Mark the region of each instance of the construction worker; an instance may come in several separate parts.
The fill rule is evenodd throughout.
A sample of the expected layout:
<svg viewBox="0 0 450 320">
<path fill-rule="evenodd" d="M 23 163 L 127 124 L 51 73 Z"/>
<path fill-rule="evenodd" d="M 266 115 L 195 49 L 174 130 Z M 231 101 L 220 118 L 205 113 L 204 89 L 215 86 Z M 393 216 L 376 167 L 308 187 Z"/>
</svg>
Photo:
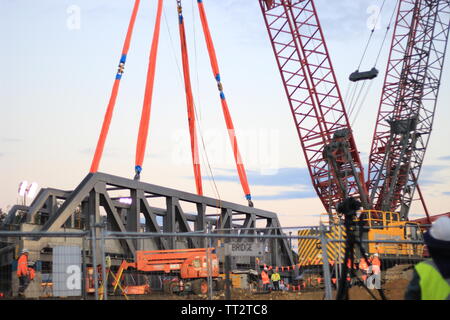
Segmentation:
<svg viewBox="0 0 450 320">
<path fill-rule="evenodd" d="M 29 280 L 28 262 L 29 250 L 24 248 L 21 252 L 21 254 L 18 259 L 17 270 L 17 275 L 19 279 L 19 288 L 18 292 L 19 296 L 22 296 L 27 286 L 28 286 Z"/>
<path fill-rule="evenodd" d="M 273 284 L 274 289 L 275 291 L 279 291 L 280 290 L 279 286 L 279 282 L 281 279 L 280 274 L 276 271 L 274 271 L 271 276 L 271 280 Z"/>
<path fill-rule="evenodd" d="M 429 231 L 424 234 L 425 243 L 430 253 L 431 259 L 419 263 L 415 266 L 412 280 L 407 288 L 405 295 L 405 300 L 450 300 L 450 217 L 441 217 L 435 221 Z"/>
<path fill-rule="evenodd" d="M 32 281 L 34 280 L 35 276 L 35 271 L 34 266 L 35 268 L 35 264 L 34 262 L 30 262 L 28 265 L 28 270 L 29 280 Z"/>
<path fill-rule="evenodd" d="M 366 252 L 366 255 L 360 258 L 359 264 L 359 268 L 361 272 L 363 281 L 365 281 L 367 278 L 368 273 L 369 269 L 369 266 L 367 262 L 368 255 Z"/>
<path fill-rule="evenodd" d="M 372 268 L 372 273 L 376 275 L 379 274 L 380 274 L 381 270 L 381 261 L 380 261 L 378 253 L 376 253 L 371 257 L 370 261 Z"/>
<path fill-rule="evenodd" d="M 261 280 L 262 278 L 263 287 L 264 291 L 268 291 L 269 289 L 270 280 L 268 274 L 268 269 L 266 268 L 264 268 L 261 273 Z"/>
</svg>

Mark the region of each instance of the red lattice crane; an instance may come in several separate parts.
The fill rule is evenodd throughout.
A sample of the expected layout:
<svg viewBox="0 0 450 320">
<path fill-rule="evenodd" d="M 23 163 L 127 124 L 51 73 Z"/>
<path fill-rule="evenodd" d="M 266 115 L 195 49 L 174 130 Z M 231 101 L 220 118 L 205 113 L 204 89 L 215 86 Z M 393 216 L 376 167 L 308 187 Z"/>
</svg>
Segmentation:
<svg viewBox="0 0 450 320">
<path fill-rule="evenodd" d="M 369 161 L 369 179 L 368 183 L 374 208 L 386 211 L 399 211 L 405 219 L 412 202 L 432 129 L 449 34 L 450 20 L 450 2 L 442 0 L 427 1 L 419 0 L 402 0 L 399 4 L 391 48 Z"/>
<path fill-rule="evenodd" d="M 447 43 L 450 20 L 449 0 L 399 0 L 397 16 L 386 75 L 370 158 L 368 180 L 364 179 L 363 168 L 339 88 L 313 0 L 259 0 L 264 19 L 270 38 L 314 187 L 326 210 L 330 213 L 343 198 L 351 196 L 359 199 L 365 209 L 396 210 L 401 205 L 402 215 L 406 218 L 414 193 L 431 131 Z"/>
</svg>

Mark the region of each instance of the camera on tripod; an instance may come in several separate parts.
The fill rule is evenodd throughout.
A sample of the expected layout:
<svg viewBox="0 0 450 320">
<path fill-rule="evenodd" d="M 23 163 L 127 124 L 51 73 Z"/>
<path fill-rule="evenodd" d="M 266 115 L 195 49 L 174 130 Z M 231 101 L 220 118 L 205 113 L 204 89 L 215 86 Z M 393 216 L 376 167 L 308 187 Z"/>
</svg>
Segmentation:
<svg viewBox="0 0 450 320">
<path fill-rule="evenodd" d="M 358 211 L 361 207 L 361 202 L 351 197 L 347 198 L 342 202 L 337 205 L 336 210 L 339 215 L 344 215 L 345 219 L 349 218 L 352 220 L 356 215 L 357 209 Z"/>
</svg>

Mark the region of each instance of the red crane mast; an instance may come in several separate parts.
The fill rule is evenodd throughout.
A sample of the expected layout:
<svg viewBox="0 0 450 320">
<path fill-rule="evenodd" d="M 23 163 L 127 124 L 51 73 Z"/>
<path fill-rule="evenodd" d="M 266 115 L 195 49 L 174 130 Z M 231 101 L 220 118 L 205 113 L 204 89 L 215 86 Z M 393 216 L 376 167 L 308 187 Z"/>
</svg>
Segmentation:
<svg viewBox="0 0 450 320">
<path fill-rule="evenodd" d="M 400 211 L 402 217 L 406 219 L 412 202 L 432 129 L 449 34 L 450 18 L 450 6 L 449 1 L 400 0 L 396 21 L 375 130 L 369 160 L 369 179 L 368 184 L 375 209 L 386 211 Z"/>
<path fill-rule="evenodd" d="M 363 168 L 336 78 L 313 0 L 259 0 L 272 45 L 314 187 L 326 210 L 331 214 L 331 210 L 346 197 L 358 197 L 364 208 L 391 211 L 400 210 L 403 218 L 407 218 L 429 140 L 434 117 L 449 33 L 450 17 L 449 0 L 399 0 L 397 16 L 370 157 L 368 181 L 364 179 Z"/>
<path fill-rule="evenodd" d="M 330 212 L 342 198 L 349 196 L 360 198 L 368 207 L 367 191 L 364 183 L 363 168 L 345 109 L 343 101 L 314 4 L 312 0 L 296 0 L 292 1 L 276 0 L 259 0 L 283 82 L 312 181 L 314 187 L 326 210 Z"/>
</svg>

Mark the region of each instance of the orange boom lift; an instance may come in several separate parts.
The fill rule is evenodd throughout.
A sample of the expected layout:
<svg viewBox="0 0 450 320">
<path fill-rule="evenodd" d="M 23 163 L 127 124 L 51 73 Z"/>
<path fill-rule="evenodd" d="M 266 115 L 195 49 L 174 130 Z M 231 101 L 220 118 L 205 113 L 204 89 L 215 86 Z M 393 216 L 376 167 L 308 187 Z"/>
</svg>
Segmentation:
<svg viewBox="0 0 450 320">
<path fill-rule="evenodd" d="M 209 289 L 207 280 L 209 273 L 212 278 L 213 289 L 218 290 L 223 290 L 223 279 L 219 278 L 219 263 L 218 258 L 213 249 L 199 248 L 201 249 L 183 249 L 167 250 L 145 251 L 136 251 L 136 262 L 123 261 L 120 266 L 116 274 L 113 284 L 113 289 L 115 293 L 123 278 L 124 271 L 130 268 L 147 273 L 160 274 L 164 274 L 168 276 L 173 276 L 172 280 L 167 281 L 163 283 L 163 288 L 165 293 L 173 293 L 192 292 L 195 294 L 206 294 Z"/>
</svg>

